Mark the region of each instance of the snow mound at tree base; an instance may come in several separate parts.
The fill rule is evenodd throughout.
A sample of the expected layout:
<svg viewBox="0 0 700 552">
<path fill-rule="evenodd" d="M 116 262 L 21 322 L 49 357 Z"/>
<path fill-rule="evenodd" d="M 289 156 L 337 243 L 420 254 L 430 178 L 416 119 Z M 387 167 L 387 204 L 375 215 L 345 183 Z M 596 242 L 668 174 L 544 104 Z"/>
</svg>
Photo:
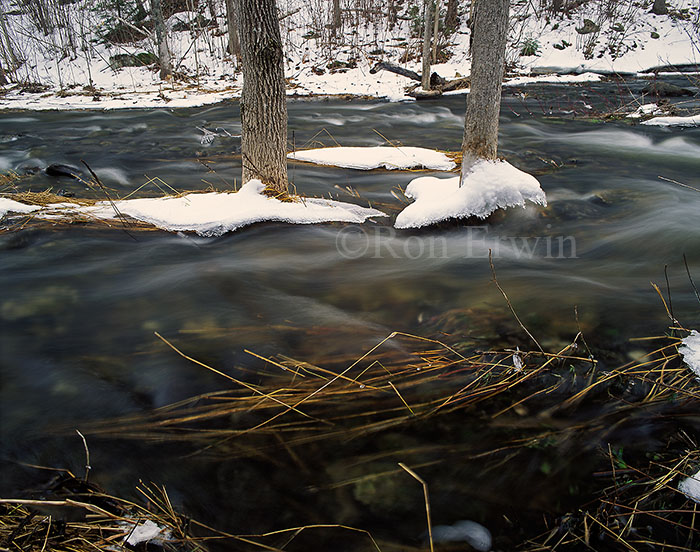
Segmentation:
<svg viewBox="0 0 700 552">
<path fill-rule="evenodd" d="M 407 187 L 405 195 L 416 200 L 398 215 L 395 222 L 395 228 L 417 228 L 453 218 L 463 218 L 472 217 L 485 218 L 498 209 L 516 206 L 524 206 L 526 200 L 543 206 L 547 204 L 545 194 L 536 178 L 519 170 L 505 161 L 500 160 L 492 161 L 482 160 L 476 162 L 464 176 L 463 184 L 460 188 L 460 177 L 447 178 L 423 177 L 412 180 Z"/>
</svg>

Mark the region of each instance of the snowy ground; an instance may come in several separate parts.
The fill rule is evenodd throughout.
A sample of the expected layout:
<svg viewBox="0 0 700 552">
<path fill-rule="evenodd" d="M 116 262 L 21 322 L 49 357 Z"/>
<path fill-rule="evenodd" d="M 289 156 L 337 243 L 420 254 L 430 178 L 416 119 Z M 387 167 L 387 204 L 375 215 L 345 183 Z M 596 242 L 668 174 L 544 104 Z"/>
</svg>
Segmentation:
<svg viewBox="0 0 700 552">
<path fill-rule="evenodd" d="M 177 71 L 188 79 L 162 82 L 153 67 L 110 69 L 109 58 L 117 54 L 155 51 L 152 38 L 133 45 L 108 46 L 90 41 L 71 53 L 62 45 L 67 38 L 59 33 L 39 41 L 26 16 L 18 14 L 5 15 L 18 57 L 25 61 L 14 73 L 15 80 L 49 86 L 44 92 L 28 92 L 10 82 L 0 97 L 0 108 L 31 109 L 102 109 L 163 106 L 182 107 L 213 103 L 239 96 L 242 79 L 226 49 L 226 20 L 221 9 L 217 19 L 217 30 L 198 32 L 172 30 L 178 23 L 191 21 L 195 13 L 180 13 L 169 18 L 170 44 Z M 551 20 L 530 2 L 514 2 L 508 59 L 520 74 L 510 82 L 519 86 L 531 82 L 577 82 L 600 79 L 599 73 L 616 72 L 636 73 L 659 65 L 699 63 L 700 59 L 698 36 L 700 9 L 696 0 L 669 0 L 673 17 L 651 15 L 646 4 L 621 2 L 612 14 L 602 9 L 604 2 L 589 2 L 561 20 Z M 415 81 L 384 71 L 371 75 L 370 70 L 378 61 L 387 60 L 420 72 L 419 59 L 401 60 L 407 52 L 418 52 L 419 39 L 411 37 L 409 18 L 401 19 L 390 29 L 383 19 L 376 24 L 361 19 L 354 9 L 345 13 L 342 44 L 336 45 L 328 36 L 327 22 L 331 3 L 280 0 L 279 5 L 289 94 L 305 96 L 343 94 L 405 100 L 405 88 Z M 450 37 L 447 48 L 452 54 L 448 62 L 435 65 L 432 70 L 449 79 L 470 74 L 466 14 L 462 14 L 460 29 Z M 86 0 L 64 7 L 86 29 L 100 28 L 90 1 Z M 587 18 L 601 27 L 588 35 L 577 32 Z"/>
</svg>

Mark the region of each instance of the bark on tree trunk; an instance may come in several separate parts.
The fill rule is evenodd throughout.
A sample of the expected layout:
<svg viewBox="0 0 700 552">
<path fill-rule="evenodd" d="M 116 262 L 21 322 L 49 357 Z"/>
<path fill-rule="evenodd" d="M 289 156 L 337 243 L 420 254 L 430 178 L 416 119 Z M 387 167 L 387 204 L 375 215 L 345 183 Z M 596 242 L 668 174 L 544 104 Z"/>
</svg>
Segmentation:
<svg viewBox="0 0 700 552">
<path fill-rule="evenodd" d="M 509 0 L 476 0 L 476 8 L 473 13 L 473 30 L 471 90 L 468 96 L 462 148 L 463 156 L 462 178 L 472 164 L 479 159 L 497 159 L 498 125 L 502 83 L 504 71 L 508 28 Z"/>
<path fill-rule="evenodd" d="M 335 38 L 340 30 L 342 23 L 340 3 L 340 0 L 333 0 L 333 10 L 332 33 Z"/>
<path fill-rule="evenodd" d="M 165 79 L 171 76 L 172 73 L 171 58 L 167 43 L 167 31 L 164 20 L 161 2 L 161 0 L 152 0 L 152 14 L 154 21 L 158 51 L 160 70 L 160 78 Z"/>
<path fill-rule="evenodd" d="M 554 13 L 558 13 L 562 11 L 563 5 L 563 0 L 552 0 L 551 7 L 551 12 Z"/>
<path fill-rule="evenodd" d="M 241 101 L 243 184 L 252 179 L 259 179 L 269 187 L 279 192 L 286 192 L 288 184 L 286 158 L 287 130 L 287 111 L 283 64 L 283 52 L 277 10 L 274 0 L 236 0 L 236 16 L 238 21 L 241 46 L 243 76 L 244 80 Z"/>
<path fill-rule="evenodd" d="M 432 24 L 432 0 L 424 0 L 424 30 L 423 41 L 422 64 L 422 78 L 421 85 L 424 90 L 430 90 L 430 65 Z"/>
<path fill-rule="evenodd" d="M 668 8 L 666 4 L 666 0 L 654 0 L 654 3 L 651 12 L 657 15 L 664 15 L 668 14 Z"/>
<path fill-rule="evenodd" d="M 238 27 L 235 16 L 234 0 L 226 0 L 226 11 L 228 31 L 228 49 L 231 56 L 240 59 L 241 55 L 241 50 L 238 32 Z"/>
<path fill-rule="evenodd" d="M 458 23 L 458 0 L 448 0 L 447 4 L 445 20 L 445 29 L 448 31 L 452 31 L 456 30 Z"/>
</svg>

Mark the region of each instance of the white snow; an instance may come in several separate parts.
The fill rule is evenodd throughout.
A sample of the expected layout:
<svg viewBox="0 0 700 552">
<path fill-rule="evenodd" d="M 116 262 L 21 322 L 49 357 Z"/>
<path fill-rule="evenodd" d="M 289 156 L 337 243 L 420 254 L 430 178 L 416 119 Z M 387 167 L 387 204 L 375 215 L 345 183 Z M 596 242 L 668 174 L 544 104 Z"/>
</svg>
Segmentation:
<svg viewBox="0 0 700 552">
<path fill-rule="evenodd" d="M 654 115 L 662 113 L 664 111 L 655 103 L 646 104 L 640 105 L 636 111 L 626 116 L 629 118 L 640 118 L 647 115 Z"/>
<path fill-rule="evenodd" d="M 0 197 L 0 219 L 9 212 L 20 213 L 27 213 L 39 210 L 41 207 L 28 205 L 6 198 Z"/>
<path fill-rule="evenodd" d="M 641 124 L 653 126 L 668 126 L 691 127 L 700 126 L 700 114 L 698 115 L 684 117 L 680 116 L 673 116 L 655 117 L 646 121 L 643 121 Z"/>
<path fill-rule="evenodd" d="M 310 162 L 316 164 L 366 170 L 379 168 L 394 169 L 401 169 L 422 168 L 434 170 L 448 171 L 456 167 L 456 164 L 443 153 L 433 150 L 417 147 L 396 147 L 378 146 L 376 147 L 337 147 L 306 150 L 289 153 L 287 157 L 294 160 Z"/>
<path fill-rule="evenodd" d="M 558 75 L 554 74 L 548 75 L 526 76 L 521 76 L 506 80 L 503 84 L 505 86 L 515 86 L 527 84 L 542 83 L 558 84 L 573 83 L 578 83 L 593 82 L 601 80 L 603 76 L 599 74 L 589 72 L 585 72 L 581 74 L 570 74 Z"/>
<path fill-rule="evenodd" d="M 174 30 L 175 24 L 193 19 L 195 12 L 176 13 L 168 21 L 169 45 L 177 71 L 188 79 L 160 81 L 156 67 L 126 67 L 114 70 L 109 65 L 110 56 L 155 51 L 153 35 L 135 44 L 104 44 L 95 33 L 106 25 L 90 0 L 78 0 L 65 5 L 61 16 L 72 22 L 73 30 L 60 27 L 45 37 L 22 9 L 5 14 L 6 25 L 21 65 L 11 77 L 16 81 L 47 84 L 50 88 L 44 93 L 22 92 L 11 84 L 0 97 L 0 108 L 39 109 L 104 109 L 138 107 L 181 107 L 194 106 L 240 97 L 242 78 L 237 64 L 226 51 L 226 23 L 224 1 L 214 0 L 217 30 L 200 33 Z M 697 0 L 668 0 L 672 12 L 687 10 L 683 18 L 649 14 L 647 5 L 636 2 L 618 2 L 611 14 L 601 8 L 603 2 L 587 2 L 569 11 L 565 17 L 545 18 L 538 2 L 513 3 L 507 58 L 522 75 L 507 84 L 523 85 L 535 82 L 580 82 L 598 78 L 586 72 L 636 72 L 667 64 L 697 63 L 700 58 L 696 23 L 700 10 Z M 341 42 L 330 37 L 331 3 L 300 0 L 278 0 L 289 95 L 310 96 L 330 94 L 345 94 L 406 100 L 405 88 L 416 81 L 383 70 L 371 75 L 370 70 L 378 61 L 389 61 L 420 73 L 420 59 L 401 60 L 404 55 L 418 51 L 420 39 L 412 34 L 410 17 L 405 16 L 406 5 L 395 24 L 389 25 L 386 18 L 365 18 L 358 12 L 344 18 Z M 468 18 L 463 13 L 458 31 L 449 37 L 449 49 L 453 54 L 449 60 L 431 68 L 447 79 L 470 75 Z M 601 26 L 599 32 L 583 35 L 576 31 L 587 17 Z M 527 75 L 543 66 L 574 75 Z M 536 43 L 536 55 L 520 56 L 525 41 Z M 77 29 L 85 30 L 73 36 L 72 44 L 82 44 L 85 49 L 75 47 L 65 38 Z M 380 2 L 375 7 L 380 11 L 387 6 Z M 84 88 L 92 83 L 98 92 Z"/>
<path fill-rule="evenodd" d="M 686 478 L 681 481 L 678 486 L 678 489 L 683 493 L 690 499 L 694 500 L 695 502 L 700 503 L 700 470 L 695 475 Z"/>
<path fill-rule="evenodd" d="M 251 180 L 234 193 L 211 192 L 207 193 L 192 193 L 177 197 L 146 198 L 115 201 L 114 204 L 121 214 L 168 231 L 192 231 L 203 236 L 217 236 L 257 222 L 270 221 L 288 222 L 294 224 L 310 224 L 328 222 L 361 223 L 371 217 L 383 217 L 388 215 L 380 211 L 348 203 L 318 198 L 301 198 L 293 202 L 285 202 L 263 195 L 264 185 L 258 180 Z M 38 218 L 54 220 L 76 214 L 104 220 L 114 220 L 118 218 L 111 203 L 104 201 L 91 206 L 78 206 L 70 203 L 52 204 L 36 212 Z M 17 206 L 11 210 L 18 211 L 29 207 L 17 202 L 12 201 Z M 39 209 L 32 207 L 32 211 Z"/>
<path fill-rule="evenodd" d="M 170 528 L 161 527 L 151 520 L 147 520 L 136 525 L 126 538 L 125 543 L 132 546 L 135 546 L 143 542 L 155 541 L 161 543 L 171 539 L 172 535 Z"/>
<path fill-rule="evenodd" d="M 405 191 L 406 197 L 414 198 L 415 202 L 406 207 L 397 217 L 395 223 L 395 228 L 416 228 L 432 224 L 446 219 L 472 217 L 485 218 L 497 209 L 515 206 L 524 206 L 526 200 L 546 207 L 546 197 L 536 178 L 519 170 L 503 160 L 491 161 L 482 160 L 476 162 L 464 176 L 463 184 L 460 188 L 460 176 L 445 179 L 434 177 L 423 177 L 412 180 Z"/>
<path fill-rule="evenodd" d="M 690 335 L 682 340 L 682 344 L 677 351 L 682 355 L 683 359 L 690 369 L 700 378 L 700 333 L 695 330 L 691 330 Z"/>
</svg>

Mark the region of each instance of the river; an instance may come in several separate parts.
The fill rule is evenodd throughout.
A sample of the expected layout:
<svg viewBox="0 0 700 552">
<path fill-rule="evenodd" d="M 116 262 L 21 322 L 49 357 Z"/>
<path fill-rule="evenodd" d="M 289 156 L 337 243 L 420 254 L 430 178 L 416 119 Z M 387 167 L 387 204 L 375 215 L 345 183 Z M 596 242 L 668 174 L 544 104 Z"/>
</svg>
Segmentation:
<svg viewBox="0 0 700 552">
<path fill-rule="evenodd" d="M 191 356 L 238 377 L 256 371 L 262 362 L 244 350 L 264 356 L 279 354 L 328 366 L 344 366 L 395 330 L 433 337 L 474 350 L 491 347 L 533 348 L 492 280 L 487 251 L 491 249 L 498 280 L 524 324 L 547 350 L 560 350 L 581 330 L 607 370 L 651 347 L 628 338 L 663 334 L 671 323 L 652 281 L 666 293 L 666 268 L 674 316 L 687 327 L 699 327 L 700 309 L 684 267 L 683 254 L 693 275 L 700 279 L 700 193 L 671 181 L 697 187 L 700 170 L 700 129 L 668 129 L 574 117 L 571 111 L 604 110 L 620 85 L 603 85 L 509 90 L 503 103 L 499 153 L 519 168 L 537 175 L 549 201 L 548 208 L 512 209 L 484 221 L 455 222 L 417 231 L 395 231 L 390 224 L 401 205 L 391 192 L 405 187 L 414 174 L 384 171 L 365 172 L 291 163 L 289 176 L 300 192 L 378 206 L 393 218 L 359 226 L 259 224 L 214 239 L 157 232 L 128 233 L 95 225 L 26 229 L 0 235 L 0 325 L 0 385 L 2 444 L 0 495 L 18 495 L 47 476 L 20 463 L 82 470 L 84 450 L 78 436 L 53 430 L 80 426 L 94 420 L 147 411 L 201 393 L 225 388 L 227 382 L 178 356 L 154 335 L 156 331 Z M 207 107 L 182 109 L 63 112 L 4 112 L 0 118 L 0 169 L 26 172 L 55 163 L 88 163 L 114 195 L 122 197 L 155 176 L 176 190 L 233 189 L 240 172 L 239 106 L 234 102 Z M 166 484 L 175 504 L 234 533 L 298 524 L 304 510 L 292 497 L 281 506 L 263 492 L 282 477 L 271 465 L 216 463 L 201 457 L 183 458 L 176 444 L 89 437 L 93 477 L 113 492 L 129 493 L 140 478 Z M 389 103 L 378 101 L 292 101 L 289 105 L 289 126 L 295 147 L 397 143 L 448 150 L 460 149 L 465 98 L 453 96 L 421 103 Z M 98 197 L 79 182 L 38 173 L 17 182 L 20 189 L 53 190 Z M 422 526 L 396 530 L 404 537 L 421 534 Z M 219 134 L 210 143 L 202 142 L 202 128 Z M 152 184 L 138 194 L 160 195 Z M 482 523 L 498 508 L 485 508 Z M 346 455 L 360 454 L 348 442 Z M 524 480 L 537 476 L 523 467 Z M 456 511 L 452 521 L 470 515 Z"/>
</svg>

